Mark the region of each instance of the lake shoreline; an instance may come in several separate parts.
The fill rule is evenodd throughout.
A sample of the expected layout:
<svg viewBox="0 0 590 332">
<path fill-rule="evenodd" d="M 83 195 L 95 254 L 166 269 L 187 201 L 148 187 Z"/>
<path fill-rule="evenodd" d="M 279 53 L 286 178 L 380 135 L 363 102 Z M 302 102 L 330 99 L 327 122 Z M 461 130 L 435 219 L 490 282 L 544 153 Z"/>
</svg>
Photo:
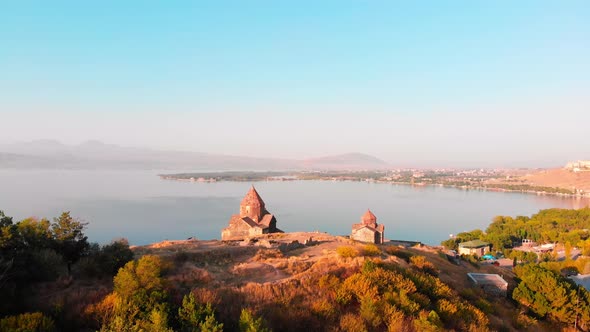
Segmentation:
<svg viewBox="0 0 590 332">
<path fill-rule="evenodd" d="M 518 193 L 541 196 L 553 196 L 567 198 L 590 198 L 590 193 L 584 194 L 574 194 L 555 192 L 528 190 L 507 189 L 498 187 L 488 186 L 472 186 L 432 183 L 415 183 L 388 181 L 369 179 L 348 179 L 312 178 L 308 179 L 304 178 L 288 177 L 275 176 L 264 178 L 236 179 L 197 178 L 180 178 L 173 175 L 165 175 L 159 174 L 158 176 L 164 180 L 187 182 L 205 183 L 224 182 L 262 182 L 285 181 L 322 181 L 345 182 L 364 182 L 386 184 L 404 185 L 408 186 L 417 187 L 429 186 L 438 187 L 451 188 L 465 190 L 488 191 L 495 192 Z"/>
<path fill-rule="evenodd" d="M 50 219 L 70 210 L 72 216 L 89 223 L 88 236 L 98 243 L 107 243 L 114 238 L 127 237 L 130 243 L 138 245 L 170 239 L 196 238 L 201 239 L 218 239 L 223 228 L 227 226 L 231 216 L 239 211 L 239 203 L 253 181 L 232 182 L 226 181 L 206 182 L 199 185 L 178 181 L 164 181 L 157 176 L 163 170 L 143 171 L 36 171 L 0 171 L 0 181 L 7 190 L 0 192 L 1 209 L 17 221 L 33 216 Z M 489 190 L 461 188 L 437 185 L 412 185 L 398 181 L 351 181 L 333 180 L 293 181 L 288 178 L 275 178 L 254 184 L 270 210 L 277 218 L 277 227 L 287 232 L 316 230 L 333 234 L 349 234 L 353 224 L 358 222 L 364 211 L 370 208 L 378 218 L 377 223 L 385 225 L 385 238 L 410 239 L 434 246 L 449 235 L 484 227 L 497 215 L 532 215 L 543 209 L 553 208 L 578 209 L 590 204 L 588 198 L 574 198 L 552 195 L 533 195 L 514 192 L 510 195 L 503 195 Z"/>
</svg>

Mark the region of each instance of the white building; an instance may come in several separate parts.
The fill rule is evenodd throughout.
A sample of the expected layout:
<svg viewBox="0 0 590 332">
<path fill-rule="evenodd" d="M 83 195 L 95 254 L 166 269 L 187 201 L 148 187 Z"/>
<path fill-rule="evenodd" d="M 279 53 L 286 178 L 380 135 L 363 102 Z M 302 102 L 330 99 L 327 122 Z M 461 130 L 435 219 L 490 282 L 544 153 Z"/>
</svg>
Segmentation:
<svg viewBox="0 0 590 332">
<path fill-rule="evenodd" d="M 590 171 L 590 160 L 577 160 L 579 161 L 571 162 L 567 163 L 565 168 L 568 170 L 575 172 L 586 171 Z"/>
<path fill-rule="evenodd" d="M 487 293 L 499 296 L 507 296 L 508 283 L 501 276 L 497 274 L 473 273 L 466 273 L 470 279 L 474 284 L 482 289 Z"/>
</svg>

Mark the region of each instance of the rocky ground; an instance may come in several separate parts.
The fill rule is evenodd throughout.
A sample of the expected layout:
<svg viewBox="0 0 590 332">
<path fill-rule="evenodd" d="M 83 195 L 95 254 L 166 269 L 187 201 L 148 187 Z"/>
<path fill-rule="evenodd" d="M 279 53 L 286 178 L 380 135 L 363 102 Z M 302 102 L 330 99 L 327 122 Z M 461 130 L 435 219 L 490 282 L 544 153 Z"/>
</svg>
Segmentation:
<svg viewBox="0 0 590 332">
<path fill-rule="evenodd" d="M 238 285 L 250 282 L 260 283 L 285 281 L 291 278 L 298 277 L 313 266 L 332 261 L 346 261 L 335 251 L 342 246 L 353 246 L 361 253 L 365 245 L 347 238 L 318 232 L 297 232 L 260 235 L 243 241 L 221 241 L 213 240 L 207 241 L 189 240 L 165 241 L 144 246 L 139 246 L 132 248 L 137 256 L 149 254 L 162 255 L 182 264 L 179 273 L 187 278 L 191 276 L 205 279 L 209 283 L 229 285 L 234 284 Z M 509 283 L 513 283 L 511 265 L 504 266 L 482 265 L 476 266 L 462 261 L 457 264 L 450 262 L 440 248 L 423 245 L 418 245 L 411 247 L 396 246 L 404 256 L 423 255 L 440 271 L 439 278 L 457 290 L 472 287 L 466 274 L 470 272 L 489 273 L 497 273 L 503 276 Z M 379 260 L 394 261 L 403 266 L 407 265 L 406 261 L 394 255 L 390 255 L 384 250 Z M 382 250 L 391 245 L 385 244 L 380 246 Z M 357 257 L 361 262 L 365 257 Z M 348 263 L 354 260 L 349 259 Z"/>
</svg>

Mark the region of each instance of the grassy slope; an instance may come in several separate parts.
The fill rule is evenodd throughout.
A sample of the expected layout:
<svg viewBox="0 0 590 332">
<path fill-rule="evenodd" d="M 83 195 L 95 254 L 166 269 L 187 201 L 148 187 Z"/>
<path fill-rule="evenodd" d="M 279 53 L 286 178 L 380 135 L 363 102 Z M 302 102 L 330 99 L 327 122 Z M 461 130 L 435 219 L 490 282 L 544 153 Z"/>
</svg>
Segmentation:
<svg viewBox="0 0 590 332">
<path fill-rule="evenodd" d="M 397 264 L 404 268 L 411 268 L 404 257 L 415 255 L 425 256 L 439 271 L 439 278 L 472 304 L 481 307 L 477 302 L 486 301 L 492 305 L 487 312 L 492 328 L 512 331 L 523 330 L 514 322 L 519 310 L 509 299 L 489 297 L 471 284 L 466 276 L 467 272 L 496 273 L 501 274 L 514 287 L 513 273 L 508 269 L 491 266 L 482 266 L 478 268 L 466 262 L 456 265 L 450 262 L 437 249 L 426 246 L 410 248 L 398 248 L 392 250 L 382 246 L 383 252 L 380 257 L 368 257 L 342 258 L 336 253 L 337 248 L 343 246 L 352 246 L 362 252 L 364 245 L 342 237 L 337 237 L 322 233 L 289 233 L 267 235 L 259 238 L 257 243 L 248 245 L 229 244 L 218 241 L 169 241 L 133 248 L 137 257 L 148 254 L 154 254 L 165 258 L 170 264 L 170 270 L 166 277 L 172 289 L 172 296 L 181 299 L 183 295 L 197 287 L 210 290 L 231 289 L 243 295 L 243 301 L 276 301 L 275 295 L 269 296 L 265 293 L 275 285 L 280 289 L 284 284 L 287 290 L 294 282 L 303 286 L 312 276 L 358 270 L 366 259 L 376 259 L 381 262 Z M 83 315 L 85 305 L 98 302 L 112 287 L 110 280 L 94 281 L 89 280 L 68 282 L 62 280 L 36 289 L 32 298 L 37 298 L 41 306 L 45 305 L 50 310 L 59 302 L 63 311 L 72 318 Z M 281 243 L 290 243 L 296 240 L 301 243 L 310 238 L 318 243 L 314 245 L 282 252 L 275 247 Z M 532 331 L 550 331 L 556 328 L 542 323 L 528 328 Z M 289 294 L 283 294 L 287 300 Z M 311 289 L 310 293 L 317 292 Z"/>
</svg>

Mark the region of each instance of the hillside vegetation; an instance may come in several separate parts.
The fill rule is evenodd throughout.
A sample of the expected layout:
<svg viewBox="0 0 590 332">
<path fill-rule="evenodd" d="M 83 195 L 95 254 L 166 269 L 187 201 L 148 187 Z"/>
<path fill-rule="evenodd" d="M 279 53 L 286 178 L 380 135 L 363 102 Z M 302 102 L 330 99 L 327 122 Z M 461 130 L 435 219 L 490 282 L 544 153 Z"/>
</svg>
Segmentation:
<svg viewBox="0 0 590 332">
<path fill-rule="evenodd" d="M 123 239 L 104 246 L 88 243 L 83 233 L 84 225 L 65 213 L 54 221 L 27 219 L 16 223 L 2 214 L 1 245 L 3 264 L 0 286 L 3 301 L 0 310 L 0 330 L 7 331 L 73 331 L 86 330 L 109 331 L 451 331 L 551 331 L 574 325 L 586 330 L 590 321 L 588 292 L 573 285 L 548 266 L 518 266 L 515 276 L 509 269 L 494 266 L 452 261 L 439 249 L 423 246 L 406 248 L 390 245 L 368 245 L 323 233 L 268 234 L 240 242 L 200 241 L 168 241 L 131 249 Z M 490 296 L 471 284 L 466 276 L 466 272 L 497 273 L 503 275 L 514 292 L 507 298 Z M 64 224 L 75 230 L 75 237 L 64 237 Z"/>
<path fill-rule="evenodd" d="M 496 216 L 485 231 L 477 230 L 457 234 L 456 238 L 444 241 L 443 245 L 453 249 L 457 247 L 458 243 L 475 239 L 480 239 L 491 243 L 495 250 L 502 250 L 506 248 L 512 248 L 514 244 L 520 244 L 524 238 L 540 243 L 568 243 L 583 248 L 583 255 L 590 255 L 590 207 L 577 210 L 559 209 L 551 209 L 543 210 L 531 217 L 523 216 L 512 217 L 508 216 Z"/>
</svg>

